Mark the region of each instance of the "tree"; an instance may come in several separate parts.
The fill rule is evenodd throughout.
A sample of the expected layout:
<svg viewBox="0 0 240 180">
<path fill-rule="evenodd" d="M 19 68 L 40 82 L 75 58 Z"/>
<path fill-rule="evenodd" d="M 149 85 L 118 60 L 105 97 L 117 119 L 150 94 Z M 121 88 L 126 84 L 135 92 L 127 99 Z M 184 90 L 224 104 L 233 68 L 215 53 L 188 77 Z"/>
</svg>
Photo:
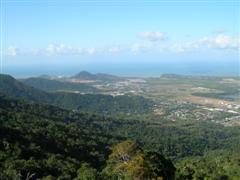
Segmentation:
<svg viewBox="0 0 240 180">
<path fill-rule="evenodd" d="M 76 180 L 95 180 L 97 175 L 97 170 L 93 168 L 88 164 L 87 163 L 83 163 L 79 169 L 78 168 L 77 174 L 77 178 L 74 179 Z"/>
<path fill-rule="evenodd" d="M 130 140 L 126 140 L 114 146 L 107 162 L 107 166 L 105 168 L 102 172 L 103 177 L 107 179 L 125 179 L 132 180 L 139 179 L 137 180 L 154 179 L 160 178 L 169 179 L 173 179 L 174 177 L 175 169 L 171 161 L 167 160 L 160 154 L 154 152 L 150 152 L 144 153 L 142 149 L 140 149 L 136 142 Z"/>
</svg>

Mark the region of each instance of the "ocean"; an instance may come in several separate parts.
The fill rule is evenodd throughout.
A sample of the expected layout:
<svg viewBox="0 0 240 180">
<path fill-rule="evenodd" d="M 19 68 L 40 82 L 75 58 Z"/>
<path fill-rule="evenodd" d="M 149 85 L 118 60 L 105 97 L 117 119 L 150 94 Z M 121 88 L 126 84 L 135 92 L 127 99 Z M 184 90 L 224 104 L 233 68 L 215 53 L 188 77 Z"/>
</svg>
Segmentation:
<svg viewBox="0 0 240 180">
<path fill-rule="evenodd" d="M 138 63 L 130 64 L 106 64 L 108 63 L 100 64 L 95 64 L 73 65 L 56 65 L 48 66 L 44 65 L 32 66 L 28 65 L 22 66 L 24 65 L 12 66 L 3 66 L 3 74 L 9 74 L 15 77 L 20 78 L 32 76 L 37 76 L 45 74 L 53 75 L 57 75 L 70 76 L 84 70 L 94 73 L 105 73 L 117 75 L 122 76 L 127 76 L 150 77 L 157 77 L 163 74 L 172 74 L 193 75 L 222 76 L 240 76 L 240 70 L 239 63 L 234 62 L 230 63 L 225 63 L 227 62 L 221 63 L 222 62 L 216 63 L 178 63 L 155 63 L 136 64 Z"/>
</svg>

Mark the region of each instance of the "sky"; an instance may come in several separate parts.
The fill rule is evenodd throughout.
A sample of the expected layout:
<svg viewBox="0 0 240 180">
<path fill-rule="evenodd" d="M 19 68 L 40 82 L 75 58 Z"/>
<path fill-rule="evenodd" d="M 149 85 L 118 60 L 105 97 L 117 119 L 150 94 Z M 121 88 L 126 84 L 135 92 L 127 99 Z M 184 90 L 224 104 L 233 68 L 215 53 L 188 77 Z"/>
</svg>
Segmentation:
<svg viewBox="0 0 240 180">
<path fill-rule="evenodd" d="M 11 74 L 17 76 L 27 76 L 45 74 L 59 74 L 68 75 L 76 73 L 82 70 L 87 70 L 93 72 L 101 72 L 125 75 L 155 76 L 163 73 L 235 75 L 239 75 L 239 31 L 240 1 L 230 0 L 222 0 L 218 1 L 208 0 L 184 1 L 138 0 L 72 0 L 68 1 L 58 0 L 1 0 L 1 19 L 2 29 L 1 33 L 2 51 L 1 68 L 3 73 Z"/>
</svg>

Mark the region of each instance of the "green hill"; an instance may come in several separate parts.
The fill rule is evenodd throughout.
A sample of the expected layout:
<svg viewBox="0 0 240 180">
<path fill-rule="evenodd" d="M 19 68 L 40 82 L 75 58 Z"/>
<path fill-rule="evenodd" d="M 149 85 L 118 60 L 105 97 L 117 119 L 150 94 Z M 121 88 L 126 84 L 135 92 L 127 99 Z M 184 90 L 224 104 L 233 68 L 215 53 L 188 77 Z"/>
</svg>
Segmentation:
<svg viewBox="0 0 240 180">
<path fill-rule="evenodd" d="M 43 103 L 55 105 L 60 107 L 77 111 L 82 112 L 87 112 L 98 113 L 107 115 L 120 114 L 142 114 L 152 112 L 153 102 L 140 96 L 126 96 L 128 95 L 116 96 L 116 97 L 108 95 L 93 94 L 89 94 L 83 95 L 75 93 L 51 93 L 40 90 L 27 85 L 19 81 L 8 75 L 0 75 L 0 93 L 4 94 L 11 97 L 21 99 Z M 37 82 L 38 78 L 33 81 L 38 84 L 36 87 L 41 86 L 41 82 L 48 83 L 48 87 L 53 86 L 56 88 L 56 82 L 51 80 L 46 80 L 40 79 L 40 82 Z M 63 87 L 64 83 L 59 86 Z M 57 82 L 58 86 L 60 84 Z M 41 88 L 44 89 L 44 86 Z"/>
<path fill-rule="evenodd" d="M 177 179 L 219 179 L 239 179 L 239 161 L 238 157 L 240 145 L 240 127 L 225 127 L 220 124 L 202 121 L 189 120 L 172 122 L 153 116 L 149 119 L 138 118 L 145 115 L 139 113 L 146 113 L 151 110 L 151 102 L 139 96 L 119 96 L 115 97 L 102 95 L 80 95 L 68 93 L 48 93 L 28 86 L 7 75 L 0 75 L 0 93 L 17 98 L 18 100 L 8 98 L 4 95 L 0 95 L 0 179 L 19 179 L 20 175 L 25 179 L 30 176 L 41 179 L 97 179 L 115 179 L 119 178 L 126 179 L 139 179 L 167 177 L 172 178 L 174 172 L 172 163 L 163 156 L 171 158 L 175 162 L 177 169 Z M 118 149 L 124 156 L 117 156 Z M 97 113 L 105 116 L 100 116 L 92 113 Z M 126 115 L 118 116 L 120 112 Z M 78 112 L 90 112 L 88 114 Z M 218 154 L 219 150 L 222 154 Z"/>
<path fill-rule="evenodd" d="M 86 71 L 82 71 L 77 74 L 71 77 L 71 78 L 85 80 L 96 80 L 96 75 L 90 73 Z"/>
<path fill-rule="evenodd" d="M 44 78 L 26 78 L 28 79 L 23 79 L 20 81 L 29 86 L 31 86 L 37 88 L 44 91 L 78 91 L 81 93 L 91 93 L 96 92 L 96 88 L 93 87 L 93 86 L 83 83 L 77 83 L 65 82 L 56 80 L 52 80 Z"/>
<path fill-rule="evenodd" d="M 85 71 L 82 71 L 77 74 L 71 77 L 71 78 L 75 79 L 84 80 L 102 81 L 117 81 L 122 80 L 125 78 L 120 78 L 120 77 L 108 74 L 101 73 L 93 74 L 89 72 Z"/>
<path fill-rule="evenodd" d="M 111 151 L 110 146 L 124 140 L 122 137 L 105 133 L 104 126 L 111 119 L 106 119 L 102 117 L 88 114 L 82 114 L 76 113 L 51 106 L 31 103 L 10 99 L 0 95 L 0 179 L 57 179 L 108 179 L 109 175 L 120 179 L 122 175 L 108 168 L 117 168 L 112 162 L 112 158 L 107 161 Z M 129 159 L 129 172 L 132 180 L 139 175 L 130 173 L 133 171 L 139 171 L 138 167 L 131 166 L 137 155 L 141 156 L 144 165 L 143 174 L 140 179 L 144 179 L 152 177 L 173 177 L 175 169 L 171 162 L 167 160 L 161 155 L 151 152 L 145 153 L 138 145 L 134 145 L 135 154 L 128 154 Z M 107 167 L 107 171 L 101 171 Z M 160 162 L 155 165 L 155 161 Z M 117 148 L 123 146 L 120 144 Z M 114 149 L 112 153 L 116 153 Z M 114 121 L 109 122 L 114 124 Z M 121 163 L 121 158 L 118 162 Z"/>
<path fill-rule="evenodd" d="M 27 86 L 8 75 L 0 74 L 0 93 L 2 93 L 8 96 L 21 99 L 25 99 L 33 101 L 42 102 L 49 102 L 53 100 L 55 98 L 50 94 L 45 92 L 29 86 Z"/>
</svg>

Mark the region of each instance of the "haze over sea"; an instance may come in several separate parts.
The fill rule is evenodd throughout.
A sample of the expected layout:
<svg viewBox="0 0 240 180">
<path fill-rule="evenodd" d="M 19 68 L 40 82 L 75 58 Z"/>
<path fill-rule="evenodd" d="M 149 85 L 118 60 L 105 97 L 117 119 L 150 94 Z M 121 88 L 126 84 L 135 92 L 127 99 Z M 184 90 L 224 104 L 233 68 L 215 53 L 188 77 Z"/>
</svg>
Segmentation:
<svg viewBox="0 0 240 180">
<path fill-rule="evenodd" d="M 10 66 L 4 68 L 4 73 L 12 75 L 19 78 L 23 77 L 36 76 L 45 74 L 54 75 L 59 75 L 70 76 L 84 70 L 94 73 L 107 73 L 121 76 L 125 76 L 154 77 L 159 76 L 162 74 L 169 74 L 167 73 L 174 74 L 192 75 L 219 76 L 239 76 L 239 62 L 233 62 L 225 63 L 227 62 L 217 63 L 204 63 L 200 62 L 196 63 L 180 63 L 174 62 L 176 63 L 142 64 L 117 64 L 119 65 L 113 64 L 91 64 L 75 66 L 43 66 L 45 65 L 35 67 L 27 66 Z"/>
</svg>

